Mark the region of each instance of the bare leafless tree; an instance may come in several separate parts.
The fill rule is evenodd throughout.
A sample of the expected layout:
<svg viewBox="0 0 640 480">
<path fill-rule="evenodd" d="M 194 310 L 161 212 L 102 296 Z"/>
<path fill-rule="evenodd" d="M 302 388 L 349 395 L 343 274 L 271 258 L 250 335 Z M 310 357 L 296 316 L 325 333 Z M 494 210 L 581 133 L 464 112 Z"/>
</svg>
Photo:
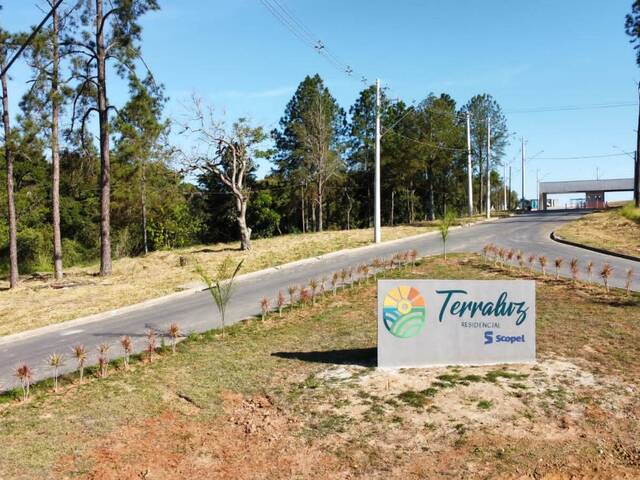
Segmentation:
<svg viewBox="0 0 640 480">
<path fill-rule="evenodd" d="M 335 134 L 330 112 L 325 108 L 322 97 L 317 96 L 308 110 L 303 113 L 303 121 L 295 126 L 294 130 L 301 144 L 301 152 L 310 179 L 314 186 L 314 202 L 317 209 L 317 231 L 323 231 L 323 210 L 324 198 L 328 181 L 339 173 L 341 164 L 338 152 L 331 148 Z"/>
<path fill-rule="evenodd" d="M 262 155 L 259 147 L 266 137 L 262 128 L 251 126 L 247 119 L 241 118 L 228 127 L 223 120 L 218 118 L 212 106 L 206 104 L 198 97 L 194 95 L 192 99 L 189 118 L 183 125 L 185 133 L 190 133 L 195 137 L 196 143 L 192 152 L 183 156 L 186 170 L 203 174 L 213 174 L 225 185 L 236 201 L 236 218 L 240 233 L 241 250 L 251 250 L 251 228 L 247 225 L 246 216 L 250 193 L 247 183 L 247 177 L 255 167 L 255 158 Z"/>
</svg>

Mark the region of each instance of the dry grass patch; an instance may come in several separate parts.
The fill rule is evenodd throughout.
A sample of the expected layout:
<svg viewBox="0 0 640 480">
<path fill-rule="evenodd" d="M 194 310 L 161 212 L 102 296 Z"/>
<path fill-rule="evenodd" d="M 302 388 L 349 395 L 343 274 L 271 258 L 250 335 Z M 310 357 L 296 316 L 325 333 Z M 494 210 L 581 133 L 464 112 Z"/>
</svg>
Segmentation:
<svg viewBox="0 0 640 480">
<path fill-rule="evenodd" d="M 640 224 L 621 215 L 620 208 L 588 214 L 573 222 L 568 223 L 556 230 L 556 234 L 567 240 L 624 254 L 640 257 Z"/>
</svg>

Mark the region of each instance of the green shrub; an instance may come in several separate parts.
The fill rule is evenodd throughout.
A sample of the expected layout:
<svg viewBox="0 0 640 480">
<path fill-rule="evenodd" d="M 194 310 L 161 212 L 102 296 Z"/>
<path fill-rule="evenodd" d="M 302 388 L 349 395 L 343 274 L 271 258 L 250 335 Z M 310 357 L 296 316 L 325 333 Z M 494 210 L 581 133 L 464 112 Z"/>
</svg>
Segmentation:
<svg viewBox="0 0 640 480">
<path fill-rule="evenodd" d="M 25 228 L 18 232 L 17 238 L 18 254 L 18 261 L 21 271 L 28 273 L 38 271 L 52 270 L 52 245 L 50 231 L 46 229 Z"/>
<path fill-rule="evenodd" d="M 640 223 L 640 208 L 635 208 L 633 201 L 625 204 L 619 213 L 626 218 L 635 222 Z"/>
</svg>

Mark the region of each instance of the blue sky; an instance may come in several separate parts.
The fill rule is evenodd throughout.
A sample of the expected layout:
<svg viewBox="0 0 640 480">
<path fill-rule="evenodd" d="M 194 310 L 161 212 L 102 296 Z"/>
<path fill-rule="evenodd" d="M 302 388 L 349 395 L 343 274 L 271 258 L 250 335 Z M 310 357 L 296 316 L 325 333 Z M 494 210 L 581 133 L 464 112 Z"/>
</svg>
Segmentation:
<svg viewBox="0 0 640 480">
<path fill-rule="evenodd" d="M 298 39 L 269 13 L 259 0 L 159 0 L 163 10 L 145 16 L 143 54 L 156 78 L 164 84 L 171 99 L 166 114 L 179 119 L 192 91 L 214 104 L 230 120 L 243 115 L 268 128 L 274 128 L 295 88 L 305 75 L 319 73 L 342 106 L 348 110 L 361 89 L 360 74 L 372 79 L 379 77 L 391 96 L 409 101 L 422 99 L 430 92 L 451 94 L 461 105 L 476 93 L 491 93 L 507 112 L 545 107 L 636 102 L 636 84 L 640 77 L 633 50 L 624 32 L 624 15 L 630 10 L 631 0 L 536 1 L 512 0 L 453 0 L 343 1 L 279 0 L 338 57 L 356 71 L 355 79 L 347 76 Z M 552 159 L 562 157 L 621 153 L 614 145 L 626 151 L 634 150 L 637 107 L 534 113 L 506 113 L 510 130 L 516 134 L 505 160 L 513 162 L 514 189 L 520 191 L 519 136 L 525 136 L 529 155 L 545 151 L 527 165 L 526 197 L 535 197 L 537 168 L 546 180 L 581 179 L 595 178 L 597 169 L 602 179 L 632 176 L 632 159 L 626 156 L 586 159 Z M 8 29 L 24 29 L 40 20 L 39 0 L 4 0 L 0 21 Z M 109 98 L 116 106 L 126 99 L 126 83 L 111 75 Z M 21 92 L 28 74 L 22 65 L 14 70 L 13 92 Z"/>
</svg>

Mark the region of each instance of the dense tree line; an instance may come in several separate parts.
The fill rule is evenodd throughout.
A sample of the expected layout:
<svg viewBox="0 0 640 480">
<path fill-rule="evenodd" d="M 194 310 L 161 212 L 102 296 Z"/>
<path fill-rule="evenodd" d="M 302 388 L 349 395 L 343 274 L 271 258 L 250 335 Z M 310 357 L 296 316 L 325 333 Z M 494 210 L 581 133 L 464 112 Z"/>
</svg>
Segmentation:
<svg viewBox="0 0 640 480">
<path fill-rule="evenodd" d="M 56 279 L 62 279 L 64 266 L 100 260 L 100 274 L 109 275 L 112 257 L 139 255 L 149 251 L 206 242 L 240 240 L 242 249 L 251 249 L 251 239 L 287 233 L 368 227 L 372 225 L 375 115 L 375 86 L 364 88 L 348 111 L 339 105 L 319 75 L 305 77 L 286 106 L 277 128 L 270 133 L 242 118 L 227 124 L 211 106 L 194 96 L 188 122 L 179 125 L 164 116 L 165 90 L 145 67 L 139 54 L 143 36 L 138 18 L 159 7 L 155 0 L 84 0 L 56 10 L 49 25 L 39 33 L 20 60 L 28 65 L 33 74 L 17 115 L 9 110 L 11 80 L 8 74 L 2 77 L 2 191 L 0 195 L 0 269 L 8 274 L 12 287 L 18 282 L 18 272 L 53 271 Z M 477 95 L 460 107 L 448 94 L 430 94 L 414 106 L 381 94 L 383 224 L 390 225 L 432 220 L 448 211 L 466 212 L 467 147 L 466 122 L 470 118 L 475 210 L 485 210 L 486 175 L 491 175 L 492 207 L 502 206 L 503 181 L 498 174 L 509 132 L 499 104 L 489 95 Z M 27 35 L 0 29 L 0 66 L 5 64 Z M 107 79 L 129 82 L 129 99 L 123 106 L 109 103 Z M 259 162 L 271 162 L 271 172 L 263 178 L 256 177 Z M 487 123 L 491 123 L 491 166 L 487 169 Z M 170 144 L 177 134 L 191 147 L 187 152 Z"/>
</svg>

